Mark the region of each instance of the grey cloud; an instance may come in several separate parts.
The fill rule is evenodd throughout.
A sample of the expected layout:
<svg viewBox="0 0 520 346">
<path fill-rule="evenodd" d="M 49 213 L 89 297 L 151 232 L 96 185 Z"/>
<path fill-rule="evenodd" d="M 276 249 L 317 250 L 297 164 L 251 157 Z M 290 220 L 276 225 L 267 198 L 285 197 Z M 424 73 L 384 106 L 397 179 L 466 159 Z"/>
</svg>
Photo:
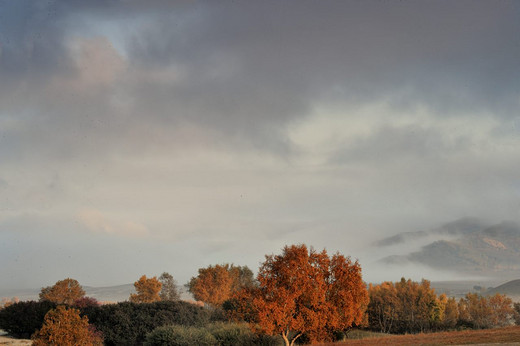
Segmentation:
<svg viewBox="0 0 520 346">
<path fill-rule="evenodd" d="M 16 93 L 4 98 L 6 109 L 14 113 L 26 108 L 39 109 L 40 121 L 30 121 L 35 130 L 12 138 L 12 146 L 37 132 L 58 130 L 62 141 L 58 143 L 42 137 L 41 142 L 70 150 L 90 150 L 91 144 L 80 136 L 93 137 L 92 142 L 123 146 L 133 138 L 129 135 L 145 123 L 153 129 L 151 137 L 165 129 L 173 138 L 181 124 L 189 123 L 214 131 L 215 141 L 285 153 L 293 150 L 285 134 L 286 126 L 307 116 L 317 102 L 339 100 L 362 104 L 383 98 L 399 109 L 422 104 L 448 116 L 460 111 L 488 110 L 499 116 L 510 117 L 518 109 L 520 85 L 518 62 L 520 58 L 518 4 L 507 2 L 438 2 L 425 4 L 388 2 L 338 2 L 325 5 L 312 2 L 257 2 L 203 2 L 174 4 L 158 1 L 143 6 L 141 2 L 74 2 L 58 1 L 45 6 L 30 2 L 4 3 L 5 14 L 13 19 L 5 24 L 1 58 L 2 74 L 11 76 L 14 85 L 23 80 L 26 84 Z M 44 94 L 42 90 L 48 85 L 38 80 L 63 75 L 73 78 L 79 73 L 65 45 L 69 30 L 74 32 L 77 17 L 85 29 L 99 21 L 112 21 L 115 27 L 132 27 L 124 36 L 128 65 L 121 78 L 100 92 L 88 96 L 64 90 L 62 95 Z M 165 84 L 155 81 L 139 81 L 138 72 L 154 68 L 160 70 L 175 65 L 183 76 L 178 83 Z M 132 109 L 123 112 L 114 110 L 111 99 L 118 95 L 132 102 Z M 98 120 L 99 126 L 92 125 L 87 118 Z"/>
<path fill-rule="evenodd" d="M 446 134 L 434 129 L 418 125 L 410 125 L 399 127 L 386 125 L 374 130 L 372 134 L 357 138 L 352 138 L 349 144 L 345 144 L 343 148 L 334 153 L 330 159 L 330 163 L 335 164 L 344 164 L 364 162 L 380 164 L 384 164 L 392 161 L 413 160 L 421 162 L 436 161 L 449 157 L 458 155 L 462 152 L 466 152 L 471 147 L 471 139 L 463 136 L 457 136 L 453 139 L 448 138 Z"/>
</svg>

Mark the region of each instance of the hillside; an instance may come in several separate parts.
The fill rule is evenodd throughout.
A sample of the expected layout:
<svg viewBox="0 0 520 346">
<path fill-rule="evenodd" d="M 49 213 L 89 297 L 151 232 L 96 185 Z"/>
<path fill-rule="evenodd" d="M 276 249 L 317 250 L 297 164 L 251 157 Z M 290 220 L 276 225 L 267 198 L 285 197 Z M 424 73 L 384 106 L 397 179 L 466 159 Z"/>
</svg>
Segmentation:
<svg viewBox="0 0 520 346">
<path fill-rule="evenodd" d="M 486 295 L 503 294 L 504 294 L 510 297 L 514 300 L 516 301 L 520 301 L 520 279 L 516 279 L 518 280 L 513 280 L 505 283 L 499 286 L 489 289 L 486 291 Z"/>
<path fill-rule="evenodd" d="M 413 263 L 426 265 L 435 269 L 448 270 L 480 275 L 493 275 L 503 273 L 510 275 L 520 272 L 520 227 L 517 223 L 505 222 L 491 226 L 487 226 L 475 220 L 469 219 L 463 219 L 428 232 L 404 233 L 378 241 L 375 245 L 380 247 L 394 245 L 399 241 L 402 247 L 415 241 L 419 236 L 425 238 L 433 240 L 417 250 L 405 255 L 397 254 L 385 257 L 381 261 L 388 264 L 394 264 Z"/>
</svg>

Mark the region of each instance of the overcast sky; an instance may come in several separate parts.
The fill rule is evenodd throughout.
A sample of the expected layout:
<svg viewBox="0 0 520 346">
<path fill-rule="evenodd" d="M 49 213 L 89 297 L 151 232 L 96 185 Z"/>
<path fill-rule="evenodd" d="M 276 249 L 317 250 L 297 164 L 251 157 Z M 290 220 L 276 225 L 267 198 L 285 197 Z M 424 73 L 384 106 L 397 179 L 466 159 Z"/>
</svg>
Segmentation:
<svg viewBox="0 0 520 346">
<path fill-rule="evenodd" d="M 84 285 L 103 286 L 134 282 L 143 274 L 152 276 L 168 270 L 182 285 L 204 265 L 231 262 L 257 269 L 265 254 L 278 253 L 285 244 L 301 243 L 360 258 L 366 280 L 381 279 L 368 246 L 373 240 L 403 231 L 427 230 L 463 217 L 477 217 L 493 222 L 520 221 L 520 2 L 510 1 L 29 1 L 0 1 L 0 285 L 0 289 L 46 286 L 70 276 Z"/>
</svg>

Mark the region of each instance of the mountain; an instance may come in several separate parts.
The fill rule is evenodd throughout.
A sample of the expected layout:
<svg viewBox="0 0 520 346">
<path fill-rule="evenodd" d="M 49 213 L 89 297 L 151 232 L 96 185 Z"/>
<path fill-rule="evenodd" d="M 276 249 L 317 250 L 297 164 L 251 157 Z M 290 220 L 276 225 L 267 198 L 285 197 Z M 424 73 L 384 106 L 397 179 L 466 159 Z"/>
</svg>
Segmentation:
<svg viewBox="0 0 520 346">
<path fill-rule="evenodd" d="M 503 222 L 497 225 L 487 226 L 475 219 L 462 219 L 431 231 L 423 232 L 402 233 L 396 236 L 383 239 L 374 245 L 379 247 L 398 244 L 402 247 L 413 242 L 419 237 L 427 239 L 437 238 L 435 240 L 427 243 L 418 250 L 405 255 L 398 254 L 385 257 L 381 261 L 391 264 L 413 263 L 426 265 L 437 269 L 454 271 L 480 275 L 493 275 L 499 273 L 513 274 L 520 271 L 520 226 L 512 222 Z"/>
<path fill-rule="evenodd" d="M 514 300 L 516 301 L 520 301 L 520 279 L 516 279 L 518 280 L 512 280 L 494 288 L 489 289 L 484 293 L 487 295 L 504 294 L 510 297 Z"/>
<path fill-rule="evenodd" d="M 489 226 L 489 225 L 475 218 L 464 218 L 445 224 L 438 228 L 427 231 L 404 232 L 376 241 L 373 245 L 377 247 L 382 247 L 402 244 L 418 240 L 432 238 L 436 238 L 448 236 L 456 236 L 468 234 L 483 230 Z"/>
</svg>

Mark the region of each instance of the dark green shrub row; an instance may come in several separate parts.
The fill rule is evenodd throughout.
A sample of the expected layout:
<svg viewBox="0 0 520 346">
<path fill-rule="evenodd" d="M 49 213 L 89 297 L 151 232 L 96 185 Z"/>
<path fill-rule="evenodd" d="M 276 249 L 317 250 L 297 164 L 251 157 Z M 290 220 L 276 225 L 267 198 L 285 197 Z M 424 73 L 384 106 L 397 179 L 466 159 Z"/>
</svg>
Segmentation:
<svg viewBox="0 0 520 346">
<path fill-rule="evenodd" d="M 232 346 L 236 345 L 247 346 L 273 346 L 282 344 L 280 337 L 273 337 L 262 335 L 257 335 L 253 334 L 246 323 L 214 323 L 203 327 L 190 327 L 175 325 L 161 327 L 157 328 L 147 335 L 145 345 L 150 346 L 189 346 L 193 345 L 208 346 Z"/>
<path fill-rule="evenodd" d="M 48 311 L 55 308 L 56 304 L 46 301 L 41 302 L 29 301 L 14 303 L 0 311 L 0 328 L 7 332 L 14 337 L 23 338 L 29 338 L 36 330 L 40 329 L 43 323 L 44 317 Z"/>
<path fill-rule="evenodd" d="M 160 301 L 162 302 L 136 304 L 138 303 L 123 302 L 116 304 L 105 305 L 97 307 L 93 306 L 87 307 L 82 309 L 82 314 L 87 315 L 90 323 L 94 325 L 96 329 L 102 332 L 106 345 L 139 345 L 144 342 L 146 335 L 158 327 L 175 324 L 185 326 L 200 327 L 222 318 L 213 311 L 182 301 Z"/>
</svg>

